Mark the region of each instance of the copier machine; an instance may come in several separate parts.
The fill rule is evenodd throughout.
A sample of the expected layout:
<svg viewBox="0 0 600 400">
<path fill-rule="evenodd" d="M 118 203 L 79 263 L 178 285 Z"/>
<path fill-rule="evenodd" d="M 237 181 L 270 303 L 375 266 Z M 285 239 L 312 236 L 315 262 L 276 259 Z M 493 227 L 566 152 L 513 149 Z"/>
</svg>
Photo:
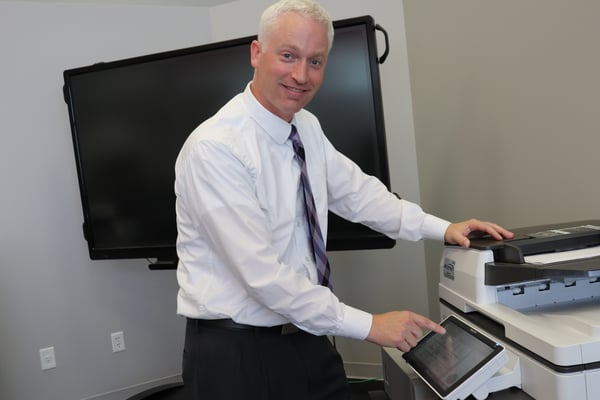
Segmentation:
<svg viewBox="0 0 600 400">
<path fill-rule="evenodd" d="M 600 400 L 600 219 L 552 225 L 538 226 L 513 230 L 516 236 L 512 240 L 499 241 L 486 237 L 472 240 L 470 249 L 453 246 L 445 246 L 440 265 L 439 297 L 442 317 L 452 314 L 461 316 L 502 343 L 511 352 L 513 373 L 520 375 L 517 385 L 532 398 L 546 400 Z"/>
</svg>

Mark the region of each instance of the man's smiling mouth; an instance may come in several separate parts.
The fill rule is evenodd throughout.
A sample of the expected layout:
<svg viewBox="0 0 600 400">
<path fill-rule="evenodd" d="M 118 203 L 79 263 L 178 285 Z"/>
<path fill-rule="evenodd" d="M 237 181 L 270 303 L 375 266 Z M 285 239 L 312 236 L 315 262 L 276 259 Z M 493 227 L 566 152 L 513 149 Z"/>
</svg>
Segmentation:
<svg viewBox="0 0 600 400">
<path fill-rule="evenodd" d="M 282 85 L 288 90 L 297 93 L 303 93 L 308 91 L 309 90 L 297 88 L 285 85 Z"/>
</svg>

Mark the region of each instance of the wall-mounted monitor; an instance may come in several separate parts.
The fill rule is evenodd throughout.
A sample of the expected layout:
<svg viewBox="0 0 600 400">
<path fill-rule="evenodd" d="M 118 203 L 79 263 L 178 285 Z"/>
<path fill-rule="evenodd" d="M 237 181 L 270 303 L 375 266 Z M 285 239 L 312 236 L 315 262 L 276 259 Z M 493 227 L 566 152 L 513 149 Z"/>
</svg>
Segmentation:
<svg viewBox="0 0 600 400">
<path fill-rule="evenodd" d="M 213 114 L 233 96 L 242 91 L 252 78 L 253 70 L 250 64 L 250 43 L 255 36 L 64 70 L 64 94 L 69 113 L 83 213 L 83 228 L 91 259 L 152 258 L 175 260 L 176 222 L 175 218 L 174 163 L 183 142 L 196 126 Z M 327 66 L 325 79 L 320 91 L 307 108 L 318 116 L 328 138 L 338 149 L 356 162 L 366 173 L 376 176 L 389 188 L 389 174 L 380 83 L 375 24 L 370 16 L 335 21 L 335 39 Z M 330 213 L 327 245 L 329 250 L 391 248 L 394 241 L 361 225 L 348 222 Z"/>
</svg>

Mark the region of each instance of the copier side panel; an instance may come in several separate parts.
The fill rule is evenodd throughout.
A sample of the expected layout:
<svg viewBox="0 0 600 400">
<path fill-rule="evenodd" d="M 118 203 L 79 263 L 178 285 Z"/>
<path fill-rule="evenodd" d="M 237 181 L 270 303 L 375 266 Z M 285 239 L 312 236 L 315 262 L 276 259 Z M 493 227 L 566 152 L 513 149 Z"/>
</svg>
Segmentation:
<svg viewBox="0 0 600 400">
<path fill-rule="evenodd" d="M 587 381 L 585 372 L 559 373 L 543 365 L 515 349 L 511 345 L 506 346 L 519 357 L 521 364 L 522 390 L 531 396 L 536 399 L 551 400 L 593 400 L 597 399 L 597 395 L 593 397 L 588 396 Z"/>
<path fill-rule="evenodd" d="M 587 399 L 598 399 L 600 396 L 600 371 L 591 371 L 586 373 Z"/>
<path fill-rule="evenodd" d="M 446 246 L 442 258 L 440 266 L 440 280 L 439 284 L 440 292 L 440 297 L 444 298 L 445 293 L 456 293 L 460 294 L 460 299 L 455 296 L 450 295 L 446 300 L 452 303 L 457 307 L 461 309 L 465 309 L 465 304 L 456 304 L 461 298 L 472 304 L 486 304 L 497 302 L 495 287 L 484 285 L 485 273 L 485 264 L 493 261 L 493 254 L 491 250 L 484 251 L 471 249 L 467 249 L 455 246 Z"/>
</svg>

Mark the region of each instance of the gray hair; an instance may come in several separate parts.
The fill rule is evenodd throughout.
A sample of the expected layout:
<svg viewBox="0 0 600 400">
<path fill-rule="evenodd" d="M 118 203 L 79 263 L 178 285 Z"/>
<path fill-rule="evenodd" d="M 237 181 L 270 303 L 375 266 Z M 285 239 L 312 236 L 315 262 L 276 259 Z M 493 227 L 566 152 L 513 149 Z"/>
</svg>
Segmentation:
<svg viewBox="0 0 600 400">
<path fill-rule="evenodd" d="M 258 40 L 263 42 L 281 15 L 288 12 L 294 12 L 302 15 L 320 23 L 327 29 L 328 41 L 328 50 L 330 50 L 333 44 L 334 30 L 332 22 L 328 13 L 323 7 L 313 0 L 280 0 L 267 8 L 262 15 L 259 24 Z"/>
</svg>

